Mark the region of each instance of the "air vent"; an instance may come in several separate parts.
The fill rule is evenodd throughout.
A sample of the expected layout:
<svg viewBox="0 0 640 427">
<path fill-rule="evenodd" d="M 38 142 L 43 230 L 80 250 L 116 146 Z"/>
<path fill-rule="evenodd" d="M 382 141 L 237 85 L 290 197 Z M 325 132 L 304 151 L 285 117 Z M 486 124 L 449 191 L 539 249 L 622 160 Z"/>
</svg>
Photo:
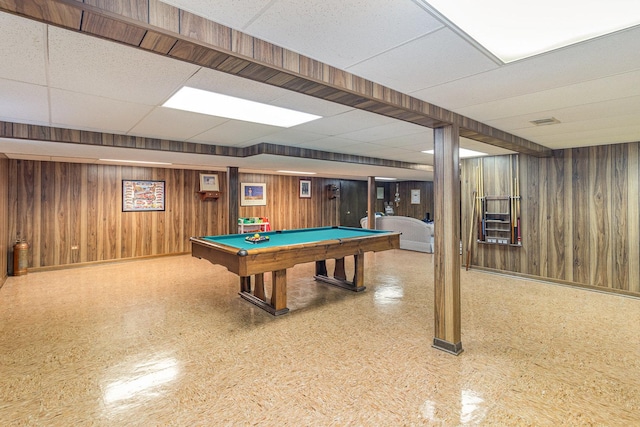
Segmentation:
<svg viewBox="0 0 640 427">
<path fill-rule="evenodd" d="M 555 124 L 559 124 L 560 122 L 559 120 L 553 117 L 549 118 L 547 118 L 535 120 L 531 121 L 531 123 L 537 126 L 550 125 Z"/>
</svg>

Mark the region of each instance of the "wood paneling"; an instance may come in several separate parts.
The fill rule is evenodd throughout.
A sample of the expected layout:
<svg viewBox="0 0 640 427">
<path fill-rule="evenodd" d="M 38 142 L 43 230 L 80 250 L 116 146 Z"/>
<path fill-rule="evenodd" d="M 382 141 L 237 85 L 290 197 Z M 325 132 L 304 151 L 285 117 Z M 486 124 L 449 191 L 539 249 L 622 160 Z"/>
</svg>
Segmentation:
<svg viewBox="0 0 640 427">
<path fill-rule="evenodd" d="M 434 347 L 456 354 L 462 352 L 461 333 L 460 269 L 461 264 L 459 251 L 460 233 L 460 192 L 459 141 L 459 130 L 454 125 L 442 128 L 436 129 L 434 133 L 435 162 L 434 183 L 435 191 L 434 242 Z"/>
<path fill-rule="evenodd" d="M 326 192 L 326 185 L 334 183 L 338 186 L 340 181 L 312 177 L 307 179 L 311 180 L 311 198 L 299 198 L 299 185 L 300 177 L 276 175 L 240 173 L 240 183 L 265 183 L 267 190 L 267 206 L 239 206 L 239 217 L 268 217 L 272 229 L 277 230 L 339 225 L 337 214 L 340 199 L 328 199 Z"/>
<path fill-rule="evenodd" d="M 420 220 L 424 219 L 428 211 L 432 220 L 434 217 L 434 187 L 432 181 L 404 181 L 397 184 L 400 199 L 400 203 L 398 207 L 394 206 L 395 215 L 412 217 Z M 420 190 L 420 204 L 411 204 L 411 190 Z M 392 204 L 395 196 L 396 187 L 396 183 L 389 183 L 389 200 Z M 381 212 L 384 212 L 384 206 L 382 203 Z"/>
<path fill-rule="evenodd" d="M 198 196 L 200 171 L 78 164 L 16 160 L 5 160 L 14 179 L 8 184 L 8 213 L 9 233 L 23 235 L 30 244 L 29 267 L 44 267 L 186 252 L 190 249 L 188 238 L 195 235 L 223 234 L 227 226 L 218 220 L 225 195 L 216 201 L 201 201 Z M 122 179 L 139 179 L 164 180 L 166 184 L 166 210 L 162 212 L 122 212 Z"/>
<path fill-rule="evenodd" d="M 8 261 L 10 253 L 11 241 L 11 237 L 9 234 L 9 224 L 8 220 L 9 202 L 8 192 L 9 182 L 9 160 L 2 154 L 0 154 L 0 287 L 3 285 L 7 278 L 8 272 Z"/>
<path fill-rule="evenodd" d="M 502 248 L 474 243 L 472 264 L 482 267 L 504 270 L 608 290 L 640 294 L 640 205 L 639 188 L 640 142 L 559 150 L 551 158 L 539 158 L 523 155 L 519 155 L 522 203 L 522 248 Z M 485 159 L 485 176 L 485 185 L 496 186 L 508 172 L 497 164 L 499 157 L 494 160 Z M 462 162 L 463 174 L 463 194 L 472 191 L 474 183 L 468 176 L 473 176 L 478 160 L 466 160 Z M 462 203 L 463 217 L 468 215 L 469 203 Z M 497 165 L 493 170 L 487 167 L 491 162 Z"/>
<path fill-rule="evenodd" d="M 226 191 L 216 200 L 201 201 L 199 195 L 199 173 L 207 171 L 29 161 L 0 158 L 0 221 L 7 223 L 0 230 L 4 253 L 2 266 L 6 276 L 8 251 L 18 234 L 30 243 L 29 268 L 60 266 L 72 264 L 190 252 L 189 237 L 220 234 L 226 234 L 229 228 Z M 239 206 L 239 216 L 255 216 L 268 217 L 274 230 L 339 225 L 338 211 L 340 199 L 328 199 L 326 191 L 327 184 L 340 185 L 340 181 L 320 178 L 308 178 L 312 183 L 312 198 L 299 198 L 299 177 L 255 174 L 239 174 L 240 182 L 267 183 L 267 206 Z M 122 212 L 121 205 L 122 179 L 163 180 L 166 184 L 166 210 L 162 212 Z M 221 188 L 227 188 L 227 173 L 218 172 Z M 231 232 L 238 230 L 233 226 Z"/>
</svg>

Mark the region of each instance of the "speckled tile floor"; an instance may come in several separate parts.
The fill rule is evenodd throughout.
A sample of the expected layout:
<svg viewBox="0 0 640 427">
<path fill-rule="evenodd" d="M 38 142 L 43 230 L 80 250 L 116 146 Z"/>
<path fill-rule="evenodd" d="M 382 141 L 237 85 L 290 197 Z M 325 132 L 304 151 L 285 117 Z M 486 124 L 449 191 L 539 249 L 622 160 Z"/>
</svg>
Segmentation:
<svg viewBox="0 0 640 427">
<path fill-rule="evenodd" d="M 39 273 L 9 278 L 0 291 L 0 426 L 32 425 L 53 426 L 245 426 L 389 426 L 522 425 L 526 426 L 591 425 L 621 426 L 640 425 L 640 300 L 474 271 L 462 272 L 462 354 L 458 357 L 433 349 L 433 255 L 395 250 L 365 256 L 367 291 L 357 294 L 313 282 L 313 264 L 300 265 L 288 271 L 289 313 L 277 319 L 238 297 L 238 278 L 221 267 L 187 256 L 182 256 Z"/>
</svg>

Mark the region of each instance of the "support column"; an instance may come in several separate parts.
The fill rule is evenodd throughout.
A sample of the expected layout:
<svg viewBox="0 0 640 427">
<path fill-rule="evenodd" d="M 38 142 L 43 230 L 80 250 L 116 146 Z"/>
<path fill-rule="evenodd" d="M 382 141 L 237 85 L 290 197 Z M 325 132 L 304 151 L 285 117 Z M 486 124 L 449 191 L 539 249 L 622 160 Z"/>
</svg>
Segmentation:
<svg viewBox="0 0 640 427">
<path fill-rule="evenodd" d="M 462 352 L 461 333 L 460 272 L 461 265 L 460 246 L 460 184 L 459 161 L 459 128 L 454 125 L 434 129 L 434 158 L 435 162 L 434 183 L 435 196 L 434 229 L 435 238 L 434 259 L 434 312 L 435 318 L 433 347 L 457 355 Z"/>
<path fill-rule="evenodd" d="M 228 234 L 237 234 L 237 223 L 239 215 L 239 207 L 240 203 L 239 194 L 239 171 L 238 167 L 227 167 L 226 193 L 227 197 L 226 212 L 228 216 Z"/>
<path fill-rule="evenodd" d="M 367 211 L 368 221 L 368 229 L 376 229 L 375 218 L 375 206 L 377 194 L 376 189 L 375 177 L 370 176 L 368 179 L 368 207 Z"/>
</svg>

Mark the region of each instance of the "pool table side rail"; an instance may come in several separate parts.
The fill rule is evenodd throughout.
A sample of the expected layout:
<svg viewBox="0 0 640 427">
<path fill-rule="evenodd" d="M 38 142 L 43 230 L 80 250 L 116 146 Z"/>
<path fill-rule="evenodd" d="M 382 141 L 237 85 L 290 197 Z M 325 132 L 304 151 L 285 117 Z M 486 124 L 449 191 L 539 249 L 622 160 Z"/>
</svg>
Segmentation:
<svg viewBox="0 0 640 427">
<path fill-rule="evenodd" d="M 353 255 L 399 248 L 400 233 L 391 232 L 379 234 L 328 240 L 316 242 L 250 249 L 246 251 L 246 256 L 238 256 L 238 248 L 228 246 L 197 238 L 191 238 L 192 244 L 192 253 L 194 257 L 208 259 L 211 263 L 223 265 L 230 271 L 241 276 L 246 276 L 289 268 L 302 263 L 340 258 Z"/>
</svg>

